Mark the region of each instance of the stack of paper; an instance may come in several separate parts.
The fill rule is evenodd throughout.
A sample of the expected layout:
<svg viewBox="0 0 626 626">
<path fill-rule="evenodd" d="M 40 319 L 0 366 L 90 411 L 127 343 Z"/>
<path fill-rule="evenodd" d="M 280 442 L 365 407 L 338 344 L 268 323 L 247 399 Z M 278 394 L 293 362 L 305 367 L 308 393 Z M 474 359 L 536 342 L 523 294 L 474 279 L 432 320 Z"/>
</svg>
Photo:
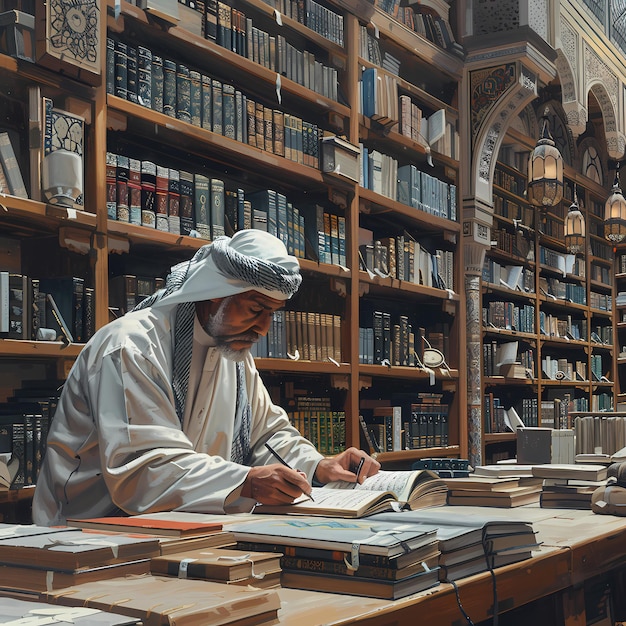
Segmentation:
<svg viewBox="0 0 626 626">
<path fill-rule="evenodd" d="M 538 502 L 540 496 L 542 483 L 541 479 L 530 477 L 499 477 L 477 476 L 473 474 L 466 478 L 445 479 L 448 487 L 448 505 L 470 505 L 509 508 Z"/>
</svg>

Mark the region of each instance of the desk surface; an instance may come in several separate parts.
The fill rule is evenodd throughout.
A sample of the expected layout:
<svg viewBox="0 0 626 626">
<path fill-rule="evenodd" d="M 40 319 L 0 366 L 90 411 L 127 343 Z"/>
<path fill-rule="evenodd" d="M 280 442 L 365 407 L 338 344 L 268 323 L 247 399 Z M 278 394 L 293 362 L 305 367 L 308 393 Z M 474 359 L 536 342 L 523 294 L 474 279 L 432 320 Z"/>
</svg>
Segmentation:
<svg viewBox="0 0 626 626">
<path fill-rule="evenodd" d="M 626 518 L 596 515 L 589 511 L 545 509 L 533 505 L 512 509 L 487 509 L 494 518 L 517 518 L 532 522 L 542 546 L 530 559 L 495 570 L 499 613 L 514 609 L 544 597 L 573 587 L 588 579 L 626 564 Z M 420 618 L 418 623 L 455 626 L 466 622 L 458 607 L 454 588 L 451 584 L 442 583 L 436 587 L 397 601 L 374 600 L 369 598 L 284 589 L 279 590 L 282 606 L 279 614 L 280 624 L 306 626 L 359 624 L 366 626 L 415 626 L 417 613 Z M 493 579 L 488 571 L 457 581 L 459 596 L 464 609 L 475 623 L 491 619 L 493 610 Z M 458 509 L 459 514 L 467 513 L 485 514 L 485 507 L 445 507 Z"/>
</svg>

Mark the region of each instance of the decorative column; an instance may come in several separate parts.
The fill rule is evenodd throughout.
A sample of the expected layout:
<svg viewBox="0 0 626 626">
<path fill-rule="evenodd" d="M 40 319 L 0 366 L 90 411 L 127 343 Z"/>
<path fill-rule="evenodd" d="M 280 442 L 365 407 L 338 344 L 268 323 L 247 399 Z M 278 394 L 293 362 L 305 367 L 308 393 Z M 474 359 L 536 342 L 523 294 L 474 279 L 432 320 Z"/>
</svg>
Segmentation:
<svg viewBox="0 0 626 626">
<path fill-rule="evenodd" d="M 464 238 L 465 277 L 466 319 L 467 389 L 468 447 L 468 457 L 470 464 L 474 467 L 482 464 L 482 445 L 483 423 L 482 411 L 483 407 L 481 381 L 481 362 L 482 342 L 481 331 L 482 317 L 481 274 L 486 251 L 488 246 L 467 236 Z M 490 232 L 490 228 L 475 222 L 467 225 L 473 226 L 481 235 L 487 239 Z"/>
</svg>

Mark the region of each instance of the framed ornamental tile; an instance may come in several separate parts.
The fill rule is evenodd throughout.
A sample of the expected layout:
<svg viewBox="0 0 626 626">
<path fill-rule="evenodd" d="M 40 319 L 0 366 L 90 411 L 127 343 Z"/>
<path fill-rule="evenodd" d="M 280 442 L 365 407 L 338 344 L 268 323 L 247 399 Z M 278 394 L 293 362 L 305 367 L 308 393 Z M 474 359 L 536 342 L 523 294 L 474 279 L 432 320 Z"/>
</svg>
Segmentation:
<svg viewBox="0 0 626 626">
<path fill-rule="evenodd" d="M 59 72 L 93 85 L 99 84 L 101 80 L 101 66 L 102 8 L 104 0 L 49 0 L 36 3 L 36 50 L 38 63 Z"/>
</svg>

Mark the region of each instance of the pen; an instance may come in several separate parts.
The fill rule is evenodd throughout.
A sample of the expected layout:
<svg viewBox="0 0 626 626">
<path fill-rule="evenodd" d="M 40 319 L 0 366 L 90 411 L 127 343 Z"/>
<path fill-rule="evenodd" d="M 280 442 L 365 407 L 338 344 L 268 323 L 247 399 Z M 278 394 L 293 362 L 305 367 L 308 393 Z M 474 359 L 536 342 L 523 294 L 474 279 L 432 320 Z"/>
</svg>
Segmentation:
<svg viewBox="0 0 626 626">
<path fill-rule="evenodd" d="M 272 448 L 269 443 L 265 442 L 265 446 L 272 455 L 282 464 L 286 467 L 290 469 L 294 469 Z M 314 501 L 313 497 L 309 494 L 305 494 L 313 503 Z"/>
<path fill-rule="evenodd" d="M 365 460 L 365 457 L 361 457 L 355 473 L 356 477 L 353 487 L 353 489 L 355 488 L 358 483 L 358 478 L 363 465 Z"/>
</svg>

